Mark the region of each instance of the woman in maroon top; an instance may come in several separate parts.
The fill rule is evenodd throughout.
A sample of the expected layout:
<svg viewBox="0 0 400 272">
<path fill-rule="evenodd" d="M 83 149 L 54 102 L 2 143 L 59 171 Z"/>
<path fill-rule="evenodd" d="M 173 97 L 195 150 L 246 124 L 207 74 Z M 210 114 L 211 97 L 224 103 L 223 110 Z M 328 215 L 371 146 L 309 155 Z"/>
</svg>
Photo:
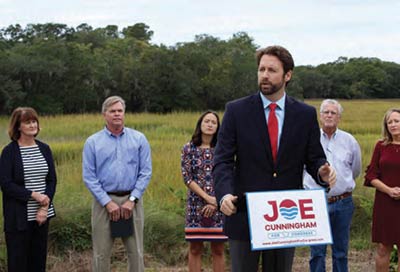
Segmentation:
<svg viewBox="0 0 400 272">
<path fill-rule="evenodd" d="M 390 256 L 394 245 L 400 246 L 400 218 L 398 215 L 400 212 L 400 108 L 387 110 L 383 120 L 383 139 L 377 142 L 370 164 L 367 169 L 364 185 L 376 188 L 373 212 L 372 237 L 372 241 L 378 243 L 377 251 L 375 259 L 376 263 L 376 271 L 389 271 Z M 398 256 L 400 260 L 399 252 Z"/>
</svg>

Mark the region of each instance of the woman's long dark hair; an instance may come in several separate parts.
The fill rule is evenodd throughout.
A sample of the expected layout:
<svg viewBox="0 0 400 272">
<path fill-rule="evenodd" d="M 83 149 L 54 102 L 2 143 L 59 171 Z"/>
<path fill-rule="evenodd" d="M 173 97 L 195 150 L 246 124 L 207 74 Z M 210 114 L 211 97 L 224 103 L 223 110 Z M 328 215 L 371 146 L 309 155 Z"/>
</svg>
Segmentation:
<svg viewBox="0 0 400 272">
<path fill-rule="evenodd" d="M 202 136 L 201 128 L 201 124 L 205 116 L 210 113 L 214 115 L 216 117 L 217 121 L 217 129 L 214 135 L 213 136 L 211 143 L 210 142 L 211 147 L 215 147 L 215 146 L 217 142 L 217 137 L 220 125 L 220 121 L 219 117 L 217 113 L 211 110 L 208 110 L 203 113 L 202 113 L 197 122 L 195 130 L 192 136 L 192 142 L 195 146 L 199 146 L 202 144 L 202 140 L 201 136 Z"/>
</svg>

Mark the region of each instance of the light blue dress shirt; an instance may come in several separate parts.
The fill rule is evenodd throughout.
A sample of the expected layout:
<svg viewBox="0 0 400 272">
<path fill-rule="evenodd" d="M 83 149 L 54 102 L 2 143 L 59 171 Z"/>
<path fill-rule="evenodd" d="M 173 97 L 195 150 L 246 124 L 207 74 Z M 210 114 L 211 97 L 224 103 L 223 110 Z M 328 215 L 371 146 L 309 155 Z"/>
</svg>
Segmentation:
<svg viewBox="0 0 400 272">
<path fill-rule="evenodd" d="M 275 110 L 275 111 L 278 121 L 278 151 L 279 149 L 279 145 L 282 132 L 282 130 L 285 114 L 285 103 L 286 93 L 284 93 L 283 97 L 274 103 L 278 104 Z M 268 119 L 270 111 L 269 106 L 273 102 L 269 100 L 260 92 L 260 94 L 262 101 L 265 114 L 265 117 L 268 124 Z"/>
<path fill-rule="evenodd" d="M 115 136 L 106 128 L 94 134 L 87 139 L 83 151 L 83 179 L 86 186 L 101 205 L 104 206 L 112 200 L 106 192 L 130 191 L 133 197 L 140 199 L 148 185 L 151 177 L 152 172 L 151 153 L 150 146 L 145 136 L 141 132 L 125 127 L 120 135 Z"/>
<path fill-rule="evenodd" d="M 336 172 L 336 183 L 333 188 L 332 187 L 327 195 L 328 197 L 340 195 L 346 192 L 352 192 L 355 187 L 355 180 L 361 172 L 361 152 L 359 144 L 352 135 L 338 128 L 331 138 L 321 129 L 321 136 L 320 140 L 328 161 L 335 170 Z M 321 188 L 305 170 L 303 184 L 306 189 Z"/>
</svg>

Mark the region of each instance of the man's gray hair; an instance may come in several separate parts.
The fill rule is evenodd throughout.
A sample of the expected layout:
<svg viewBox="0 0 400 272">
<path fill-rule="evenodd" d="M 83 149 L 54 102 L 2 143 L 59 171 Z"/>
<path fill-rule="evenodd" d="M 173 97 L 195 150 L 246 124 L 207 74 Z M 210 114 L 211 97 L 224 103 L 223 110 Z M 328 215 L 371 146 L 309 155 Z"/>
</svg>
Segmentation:
<svg viewBox="0 0 400 272">
<path fill-rule="evenodd" d="M 339 102 L 337 100 L 333 99 L 326 99 L 322 101 L 320 108 L 320 113 L 322 113 L 323 112 L 325 107 L 327 107 L 325 106 L 329 104 L 332 105 L 336 105 L 338 109 L 338 114 L 341 115 L 344 109 L 343 108 Z"/>
<path fill-rule="evenodd" d="M 102 113 L 105 113 L 109 107 L 110 107 L 116 103 L 120 102 L 122 105 L 125 112 L 126 104 L 125 106 L 125 101 L 119 96 L 110 96 L 103 102 L 102 107 Z"/>
</svg>

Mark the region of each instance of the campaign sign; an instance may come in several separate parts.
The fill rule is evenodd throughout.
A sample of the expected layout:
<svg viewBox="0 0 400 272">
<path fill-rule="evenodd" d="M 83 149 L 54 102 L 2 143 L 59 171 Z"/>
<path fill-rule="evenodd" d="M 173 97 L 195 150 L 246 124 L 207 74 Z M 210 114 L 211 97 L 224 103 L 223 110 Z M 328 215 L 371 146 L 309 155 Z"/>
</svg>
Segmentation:
<svg viewBox="0 0 400 272">
<path fill-rule="evenodd" d="M 252 250 L 259 250 L 324 244 L 332 244 L 332 238 L 325 194 L 324 189 L 318 189 L 314 190 L 294 190 L 280 191 L 254 192 L 246 194 L 249 220 L 251 244 Z"/>
</svg>

